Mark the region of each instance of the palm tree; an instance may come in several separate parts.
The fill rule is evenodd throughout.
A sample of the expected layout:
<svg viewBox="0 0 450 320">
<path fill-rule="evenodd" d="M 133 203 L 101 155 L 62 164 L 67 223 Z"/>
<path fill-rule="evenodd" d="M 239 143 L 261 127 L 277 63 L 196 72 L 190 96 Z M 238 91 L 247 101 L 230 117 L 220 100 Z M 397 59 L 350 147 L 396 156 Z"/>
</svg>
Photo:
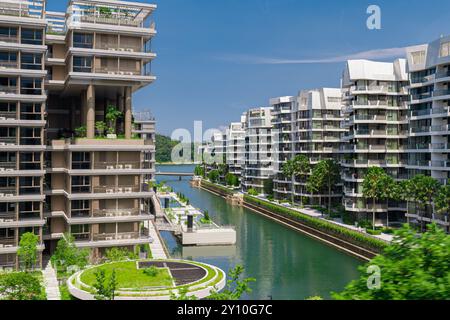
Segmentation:
<svg viewBox="0 0 450 320">
<path fill-rule="evenodd" d="M 375 229 L 375 225 L 376 205 L 377 200 L 383 200 L 389 198 L 389 191 L 392 187 L 394 181 L 382 168 L 376 167 L 372 167 L 368 169 L 368 170 L 363 182 L 363 196 L 367 199 L 372 199 L 372 204 L 373 206 L 372 211 L 373 215 L 372 224 L 373 229 Z"/>
<path fill-rule="evenodd" d="M 292 159 L 288 160 L 283 166 L 282 171 L 285 176 L 291 176 L 291 183 L 292 187 L 291 194 L 291 198 L 292 204 L 294 204 L 295 188 L 295 179 L 297 176 L 302 177 L 309 173 L 311 169 L 310 163 L 308 158 L 303 155 L 297 155 Z M 301 206 L 303 206 L 303 196 L 300 197 Z M 303 193 L 303 187 L 301 192 Z"/>
<path fill-rule="evenodd" d="M 307 183 L 307 187 L 311 193 L 316 192 L 320 190 L 327 189 L 328 191 L 328 211 L 331 212 L 331 194 L 333 186 L 339 182 L 340 178 L 339 166 L 335 161 L 330 159 L 331 160 L 324 160 L 320 161 L 317 165 L 315 165 L 311 175 L 308 179 Z"/>
<path fill-rule="evenodd" d="M 448 217 L 448 215 L 450 211 L 450 185 L 445 185 L 447 186 L 441 186 L 438 191 L 435 201 L 436 212 L 440 214 L 445 215 Z"/>
<path fill-rule="evenodd" d="M 434 203 L 433 200 L 436 196 L 440 186 L 439 182 L 435 179 L 429 176 L 421 175 L 415 175 L 410 181 L 411 196 L 414 200 L 417 206 L 422 209 L 426 210 L 427 205 L 433 207 Z M 421 229 L 423 232 L 424 228 L 423 221 L 421 218 Z"/>
<path fill-rule="evenodd" d="M 406 203 L 406 209 L 407 210 L 406 214 L 408 218 L 409 203 L 411 198 L 410 188 L 410 184 L 409 180 L 403 180 L 399 182 L 394 181 L 388 190 L 388 198 L 393 200 L 396 201 L 405 201 Z M 387 214 L 387 225 L 389 228 L 389 211 Z"/>
</svg>

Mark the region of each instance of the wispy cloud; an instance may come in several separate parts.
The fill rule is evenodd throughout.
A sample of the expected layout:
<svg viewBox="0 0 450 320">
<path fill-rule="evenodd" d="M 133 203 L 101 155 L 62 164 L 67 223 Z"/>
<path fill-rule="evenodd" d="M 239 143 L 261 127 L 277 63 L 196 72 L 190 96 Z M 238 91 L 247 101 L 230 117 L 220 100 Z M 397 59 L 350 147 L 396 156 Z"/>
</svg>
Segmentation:
<svg viewBox="0 0 450 320">
<path fill-rule="evenodd" d="M 367 59 L 380 60 L 397 58 L 405 56 L 406 47 L 401 47 L 397 48 L 377 49 L 355 53 L 316 59 L 291 59 L 275 58 L 237 54 L 225 54 L 217 57 L 219 60 L 237 63 L 250 64 L 274 64 L 272 65 L 281 64 L 312 64 L 335 63 L 346 62 L 344 61 L 355 59 Z"/>
</svg>

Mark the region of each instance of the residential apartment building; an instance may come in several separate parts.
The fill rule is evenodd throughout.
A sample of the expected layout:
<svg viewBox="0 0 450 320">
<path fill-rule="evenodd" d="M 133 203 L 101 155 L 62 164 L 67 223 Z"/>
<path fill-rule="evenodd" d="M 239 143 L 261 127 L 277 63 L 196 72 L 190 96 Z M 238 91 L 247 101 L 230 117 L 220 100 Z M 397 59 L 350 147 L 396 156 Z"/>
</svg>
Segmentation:
<svg viewBox="0 0 450 320">
<path fill-rule="evenodd" d="M 139 112 L 133 112 L 133 126 L 132 133 L 134 136 L 134 138 L 139 138 L 148 141 L 148 144 L 156 145 L 156 123 L 155 119 L 150 111 L 141 111 Z M 143 150 L 143 162 L 142 167 L 155 168 L 156 161 L 155 156 L 155 152 L 152 150 Z M 153 173 L 151 173 L 144 176 L 144 181 L 154 181 L 155 177 Z"/>
<path fill-rule="evenodd" d="M 291 199 L 293 191 L 295 202 L 300 202 L 300 196 L 307 203 L 311 205 L 326 205 L 329 195 L 327 191 L 323 190 L 313 193 L 307 191 L 307 176 L 295 178 L 293 189 L 291 178 L 283 176 L 283 166 L 286 161 L 293 158 L 297 155 L 304 155 L 308 158 L 312 168 L 320 161 L 330 159 L 339 162 L 340 135 L 346 130 L 341 128 L 341 89 L 322 88 L 313 90 L 303 90 L 295 97 L 283 97 L 270 100 L 274 110 L 274 131 L 278 131 L 278 136 L 274 133 L 274 149 L 276 173 L 274 184 L 274 194 L 276 199 Z M 342 201 L 342 185 L 338 183 L 332 191 L 332 200 L 335 205 Z"/>
<path fill-rule="evenodd" d="M 39 251 L 51 252 L 66 232 L 74 235 L 77 246 L 92 249 L 92 259 L 101 257 L 106 249 L 117 246 L 128 248 L 153 241 L 142 226 L 151 217 L 153 191 L 144 184 L 145 176 L 154 174 L 154 163 L 145 161 L 145 153 L 154 154 L 154 141 L 132 137 L 132 94 L 156 80 L 150 73 L 150 64 L 156 55 L 150 51 L 151 40 L 156 33 L 150 18 L 157 6 L 149 4 L 107 0 L 69 1 L 67 13 L 45 12 L 45 0 L 17 2 L 4 0 L 0 4 L 0 150 L 0 267 L 17 267 L 19 263 L 16 253 L 21 234 L 33 231 L 40 239 Z M 116 126 L 108 129 L 112 139 L 102 139 L 96 123 L 106 121 L 106 114 L 111 105 L 123 114 Z"/>
<path fill-rule="evenodd" d="M 241 176 L 243 167 L 245 162 L 245 127 L 244 122 L 245 116 L 243 116 L 241 122 L 237 122 L 231 123 L 227 130 L 226 137 L 226 163 L 228 166 L 229 172 L 239 177 Z"/>
<path fill-rule="evenodd" d="M 260 193 L 264 193 L 264 184 L 273 177 L 272 140 L 272 107 L 261 107 L 248 110 L 245 114 L 245 149 L 244 164 L 242 172 L 241 184 L 244 191 L 248 191 L 250 189 L 254 189 Z"/>
<path fill-rule="evenodd" d="M 367 169 L 374 166 L 382 167 L 395 179 L 405 179 L 409 177 L 405 168 L 407 161 L 406 147 L 408 135 L 408 124 L 407 113 L 409 97 L 407 89 L 408 83 L 408 77 L 406 71 L 406 62 L 403 58 L 391 63 L 378 62 L 363 60 L 352 60 L 348 62 L 344 71 L 342 80 L 343 100 L 343 111 L 346 119 L 343 126 L 349 131 L 343 136 L 342 140 L 346 145 L 342 145 L 342 177 L 344 181 L 344 199 L 345 209 L 357 218 L 365 219 L 372 216 L 373 204 L 364 199 L 362 185 Z M 375 206 L 377 224 L 386 224 L 389 217 L 393 219 L 403 217 L 406 210 L 405 204 L 382 201 L 378 201 Z"/>
<path fill-rule="evenodd" d="M 407 48 L 407 65 L 410 81 L 409 91 L 411 96 L 409 107 L 409 125 L 408 160 L 407 167 L 410 177 L 418 174 L 422 174 L 433 177 L 445 185 L 449 183 L 450 173 L 450 111 L 449 107 L 450 93 L 450 37 L 446 36 L 427 44 Z M 415 223 L 435 221 L 448 229 L 450 225 L 448 215 L 443 215 L 432 211 L 432 208 L 427 208 L 426 214 L 416 214 L 414 205 L 408 209 L 408 218 L 410 222 Z"/>
</svg>

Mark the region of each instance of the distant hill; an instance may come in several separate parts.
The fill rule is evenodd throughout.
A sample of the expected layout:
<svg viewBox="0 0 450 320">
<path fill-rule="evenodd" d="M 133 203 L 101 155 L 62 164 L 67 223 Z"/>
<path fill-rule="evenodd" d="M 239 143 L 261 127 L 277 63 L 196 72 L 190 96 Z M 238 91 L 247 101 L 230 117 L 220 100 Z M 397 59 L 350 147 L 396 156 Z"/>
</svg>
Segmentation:
<svg viewBox="0 0 450 320">
<path fill-rule="evenodd" d="M 156 134 L 156 153 L 155 157 L 157 163 L 168 163 L 172 161 L 171 158 L 172 149 L 181 142 L 179 141 L 173 140 L 169 137 L 160 134 Z M 192 154 L 191 161 L 193 161 L 194 157 L 194 143 L 192 143 L 191 146 Z"/>
</svg>

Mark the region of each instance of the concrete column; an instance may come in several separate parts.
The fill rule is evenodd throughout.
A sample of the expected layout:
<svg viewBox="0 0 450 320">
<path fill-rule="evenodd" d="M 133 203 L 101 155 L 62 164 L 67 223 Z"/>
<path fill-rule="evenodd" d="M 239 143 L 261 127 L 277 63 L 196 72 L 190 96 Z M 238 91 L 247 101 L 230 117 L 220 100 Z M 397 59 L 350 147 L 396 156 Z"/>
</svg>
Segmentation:
<svg viewBox="0 0 450 320">
<path fill-rule="evenodd" d="M 87 139 L 91 139 L 95 138 L 95 88 L 93 85 L 89 85 L 87 91 L 87 95 L 86 99 L 87 103 L 86 123 L 87 131 Z"/>
<path fill-rule="evenodd" d="M 127 139 L 131 139 L 132 123 L 132 92 L 131 87 L 127 87 L 125 90 L 125 108 L 124 113 L 125 113 L 124 117 L 125 127 L 125 138 Z"/>
</svg>

